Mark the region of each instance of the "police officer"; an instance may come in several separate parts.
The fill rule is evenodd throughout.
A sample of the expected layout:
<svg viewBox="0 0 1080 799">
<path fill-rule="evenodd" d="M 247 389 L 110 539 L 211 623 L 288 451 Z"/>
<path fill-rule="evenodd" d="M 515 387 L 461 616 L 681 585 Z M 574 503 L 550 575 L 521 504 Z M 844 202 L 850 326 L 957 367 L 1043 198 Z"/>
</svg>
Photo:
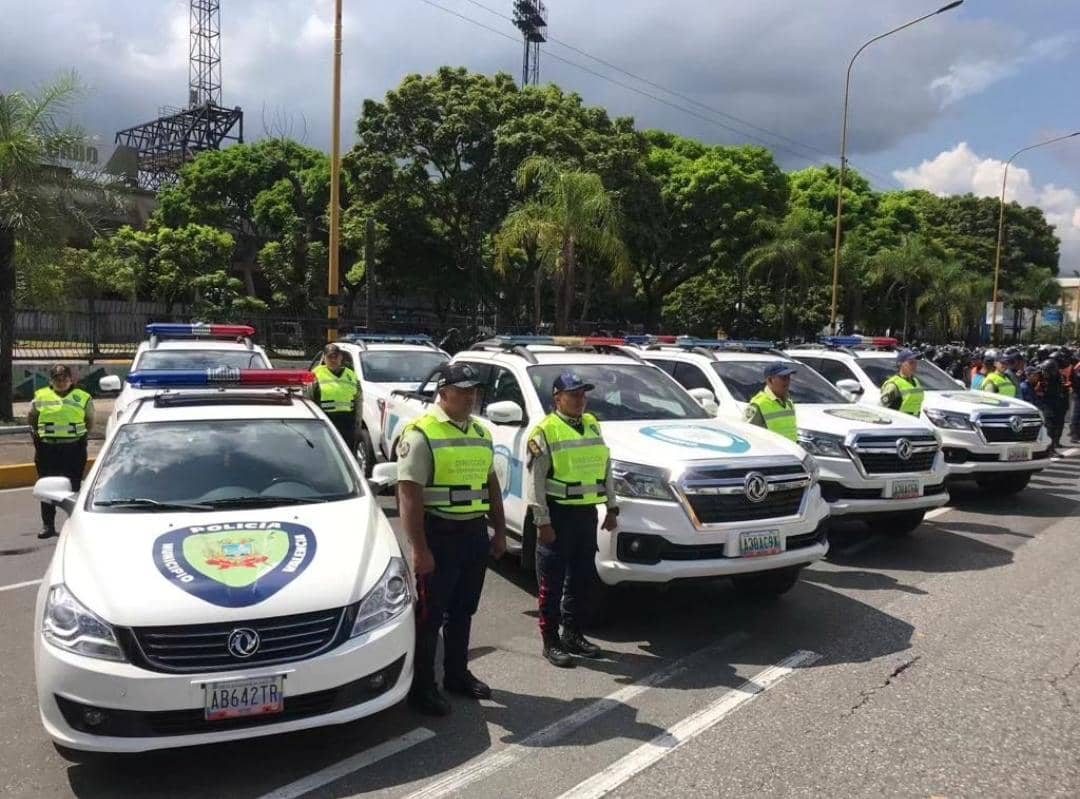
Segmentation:
<svg viewBox="0 0 1080 799">
<path fill-rule="evenodd" d="M 607 532 L 616 530 L 618 512 L 610 466 L 610 454 L 602 436 L 598 419 L 586 411 L 587 395 L 594 387 L 569 370 L 557 376 L 553 383 L 554 410 L 533 429 L 527 445 L 529 475 L 527 497 L 537 531 L 536 567 L 539 586 L 539 621 L 544 657 L 555 666 L 564 668 L 574 666 L 573 655 L 594 659 L 601 650 L 582 635 L 580 627 L 588 587 L 595 569 L 597 506 L 607 504 L 603 527 Z"/>
<path fill-rule="evenodd" d="M 791 377 L 798 370 L 789 363 L 777 361 L 766 365 L 764 372 L 765 385 L 762 391 L 751 398 L 744 415 L 746 422 L 763 427 L 796 443 L 798 436 L 795 407 L 789 396 Z"/>
<path fill-rule="evenodd" d="M 1006 397 L 1017 397 L 1019 393 L 1019 384 L 1012 376 L 1010 369 L 1015 363 L 1015 356 L 1007 351 L 994 356 L 994 363 L 995 371 L 988 373 L 981 386 L 981 390 L 992 393 L 997 393 Z"/>
<path fill-rule="evenodd" d="M 325 346 L 323 357 L 324 363 L 312 370 L 317 379 L 312 389 L 314 401 L 319 402 L 321 408 L 347 443 L 350 452 L 355 453 L 357 446 L 357 418 L 362 399 L 360 385 L 356 374 L 352 369 L 345 365 L 343 352 L 337 344 L 331 343 Z"/>
<path fill-rule="evenodd" d="M 71 368 L 64 364 L 56 364 L 49 370 L 50 384 L 35 393 L 28 420 L 35 449 L 35 464 L 39 477 L 60 476 L 69 478 L 73 491 L 79 491 L 87 461 L 87 437 L 93 426 L 93 409 L 91 397 L 86 391 L 75 387 Z M 56 536 L 55 520 L 56 508 L 52 504 L 41 503 L 41 514 L 43 527 L 37 538 L 44 539 Z"/>
<path fill-rule="evenodd" d="M 911 349 L 901 349 L 896 356 L 897 374 L 887 379 L 882 385 L 880 400 L 882 406 L 914 416 L 919 416 L 924 398 L 924 389 L 916 374 L 918 363 L 921 357 L 919 353 Z"/>
<path fill-rule="evenodd" d="M 436 382 L 438 399 L 429 412 L 406 427 L 398 445 L 398 498 L 403 527 L 411 545 L 413 570 L 417 580 L 415 676 L 408 700 L 423 714 L 441 716 L 450 713 L 449 703 L 436 687 L 434 662 L 440 628 L 444 639 L 444 689 L 451 693 L 477 699 L 491 698 L 491 689 L 467 670 L 471 621 L 479 605 L 489 553 L 498 559 L 506 548 L 502 493 L 493 468 L 492 435 L 471 417 L 481 380 L 475 370 L 463 363 L 445 366 Z M 495 532 L 489 541 L 488 522 Z"/>
</svg>

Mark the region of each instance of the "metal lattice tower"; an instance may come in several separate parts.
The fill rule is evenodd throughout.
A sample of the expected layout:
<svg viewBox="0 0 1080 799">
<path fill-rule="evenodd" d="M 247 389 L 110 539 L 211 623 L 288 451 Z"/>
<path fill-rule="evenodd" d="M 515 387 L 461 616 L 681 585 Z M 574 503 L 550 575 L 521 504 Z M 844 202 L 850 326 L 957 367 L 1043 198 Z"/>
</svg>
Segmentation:
<svg viewBox="0 0 1080 799">
<path fill-rule="evenodd" d="M 188 103 L 186 109 L 161 109 L 158 119 L 118 132 L 115 137 L 116 144 L 135 152 L 137 163 L 137 184 L 144 188 L 155 190 L 175 182 L 180 168 L 202 151 L 219 149 L 227 141 L 243 143 L 243 113 L 240 107 L 226 108 L 222 106 L 220 0 L 190 0 L 190 27 Z"/>
<path fill-rule="evenodd" d="M 540 44 L 547 41 L 547 10 L 542 0 L 514 0 L 514 23 L 523 33 L 524 43 L 522 86 L 539 85 Z"/>
</svg>

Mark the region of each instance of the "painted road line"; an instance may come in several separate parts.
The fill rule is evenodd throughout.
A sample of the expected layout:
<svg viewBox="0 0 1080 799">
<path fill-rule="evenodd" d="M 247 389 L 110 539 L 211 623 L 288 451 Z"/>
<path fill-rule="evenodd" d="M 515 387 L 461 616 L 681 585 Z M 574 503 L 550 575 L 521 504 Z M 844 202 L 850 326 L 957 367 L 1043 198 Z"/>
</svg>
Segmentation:
<svg viewBox="0 0 1080 799">
<path fill-rule="evenodd" d="M 658 671 L 534 732 L 521 741 L 496 752 L 464 765 L 405 797 L 405 799 L 433 799 L 460 791 L 467 786 L 511 766 L 526 757 L 549 747 L 603 715 L 626 704 L 638 696 L 653 688 L 659 687 L 688 670 L 692 662 L 703 655 L 734 646 L 749 637 L 746 632 L 740 631 L 727 635 L 715 644 L 696 651 Z"/>
<path fill-rule="evenodd" d="M 43 579 L 39 579 L 1 586 L 0 587 L 0 592 L 4 592 L 18 589 L 37 585 L 41 583 Z"/>
<path fill-rule="evenodd" d="M 945 506 L 944 506 L 930 510 L 926 513 L 924 519 L 931 519 L 939 517 L 950 512 L 955 509 Z"/>
<path fill-rule="evenodd" d="M 1066 450 L 1061 454 L 1063 454 L 1068 457 L 1071 457 L 1080 454 L 1080 447 L 1074 447 Z"/>
<path fill-rule="evenodd" d="M 422 727 L 413 730 L 397 738 L 384 742 L 259 797 L 259 799 L 294 799 L 394 755 L 406 750 L 435 736 L 432 730 Z"/>
<path fill-rule="evenodd" d="M 610 766 L 561 795 L 558 799 L 595 799 L 606 795 L 666 756 L 713 727 L 734 711 L 777 684 L 799 668 L 807 666 L 819 659 L 821 655 L 800 649 L 779 663 L 764 670 L 737 688 L 727 692 L 718 700 L 673 725 L 664 733 L 636 749 Z"/>
</svg>

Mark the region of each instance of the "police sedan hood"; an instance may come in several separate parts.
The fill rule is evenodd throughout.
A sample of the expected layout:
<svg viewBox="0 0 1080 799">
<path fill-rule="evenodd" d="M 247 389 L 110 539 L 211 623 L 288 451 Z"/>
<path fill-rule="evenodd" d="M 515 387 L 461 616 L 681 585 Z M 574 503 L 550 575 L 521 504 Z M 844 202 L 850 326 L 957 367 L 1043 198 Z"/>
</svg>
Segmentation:
<svg viewBox="0 0 1080 799">
<path fill-rule="evenodd" d="M 614 459 L 643 464 L 663 465 L 704 460 L 774 457 L 785 462 L 799 461 L 807 455 L 800 447 L 773 433 L 742 422 L 713 419 L 688 419 L 669 421 L 607 421 L 602 424 L 603 435 Z"/>
<path fill-rule="evenodd" d="M 401 554 L 388 522 L 370 496 L 342 502 L 226 512 L 156 513 L 131 512 L 89 513 L 80 509 L 65 526 L 61 573 L 56 575 L 83 604 L 114 625 L 151 626 L 242 620 L 337 608 L 359 600 L 376 584 L 392 557 Z"/>
</svg>

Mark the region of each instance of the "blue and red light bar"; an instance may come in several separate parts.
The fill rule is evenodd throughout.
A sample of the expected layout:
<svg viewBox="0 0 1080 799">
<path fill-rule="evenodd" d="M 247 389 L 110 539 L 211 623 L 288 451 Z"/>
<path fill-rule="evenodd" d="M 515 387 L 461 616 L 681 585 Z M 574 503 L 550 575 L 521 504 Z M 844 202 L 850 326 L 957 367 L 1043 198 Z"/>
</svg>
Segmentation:
<svg viewBox="0 0 1080 799">
<path fill-rule="evenodd" d="M 646 334 L 642 335 L 631 335 L 625 337 L 626 343 L 636 345 L 663 344 L 673 344 L 677 343 L 678 336 L 663 334 L 659 335 L 653 334 Z"/>
<path fill-rule="evenodd" d="M 899 341 L 893 337 L 879 337 L 856 335 L 849 336 L 827 336 L 822 338 L 821 342 L 829 346 L 854 348 L 857 347 L 896 347 Z"/>
<path fill-rule="evenodd" d="M 255 332 L 254 327 L 247 325 L 214 324 L 192 323 L 152 323 L 145 326 L 147 336 L 177 338 L 225 338 L 248 337 L 254 336 Z"/>
<path fill-rule="evenodd" d="M 134 388 L 204 388 L 227 387 L 277 388 L 304 387 L 316 381 L 314 374 L 305 370 L 271 369 L 265 370 L 222 367 L 205 369 L 181 370 L 143 370 L 130 373 L 126 379 Z"/>
<path fill-rule="evenodd" d="M 348 341 L 369 343 L 394 343 L 417 344 L 430 344 L 434 342 L 430 336 L 422 334 L 388 334 L 366 333 L 350 333 L 341 340 L 348 342 Z"/>
<path fill-rule="evenodd" d="M 688 337 L 680 337 L 677 341 L 679 346 L 691 348 L 696 347 L 711 349 L 770 350 L 775 348 L 775 342 L 765 340 L 703 339 Z"/>
</svg>

